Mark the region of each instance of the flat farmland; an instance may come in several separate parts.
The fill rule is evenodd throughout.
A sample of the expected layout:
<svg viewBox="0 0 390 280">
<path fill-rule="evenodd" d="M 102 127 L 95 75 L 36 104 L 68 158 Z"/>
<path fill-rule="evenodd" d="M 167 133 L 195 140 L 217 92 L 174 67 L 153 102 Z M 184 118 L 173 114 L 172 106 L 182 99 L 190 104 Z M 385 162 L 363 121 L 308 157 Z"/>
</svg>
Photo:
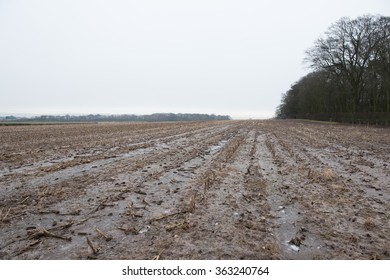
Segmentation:
<svg viewBox="0 0 390 280">
<path fill-rule="evenodd" d="M 0 126 L 0 259 L 343 259 L 390 259 L 390 130 L 386 128 L 297 121 L 249 120 L 245 121 L 155 123 L 113 123 L 30 126 Z"/>
</svg>

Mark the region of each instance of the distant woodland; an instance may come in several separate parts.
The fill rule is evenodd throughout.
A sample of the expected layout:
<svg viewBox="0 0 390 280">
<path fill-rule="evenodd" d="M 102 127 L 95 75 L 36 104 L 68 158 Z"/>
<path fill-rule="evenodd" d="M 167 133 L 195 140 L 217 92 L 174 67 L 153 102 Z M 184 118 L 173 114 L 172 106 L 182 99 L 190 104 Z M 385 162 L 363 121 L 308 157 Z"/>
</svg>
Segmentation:
<svg viewBox="0 0 390 280">
<path fill-rule="evenodd" d="M 227 115 L 201 114 L 188 114 L 160 113 L 154 113 L 156 114 L 144 115 L 105 115 L 95 114 L 74 116 L 72 115 L 63 115 L 59 116 L 51 115 L 45 115 L 28 118 L 18 118 L 14 116 L 7 116 L 0 119 L 4 122 L 10 121 L 15 122 L 123 122 L 127 121 L 138 122 L 154 122 L 177 121 L 197 121 L 220 120 L 230 120 L 231 117 Z"/>
<path fill-rule="evenodd" d="M 289 90 L 283 94 L 281 103 L 277 110 L 277 118 L 298 118 L 356 123 L 390 124 L 390 17 L 380 16 L 371 16 L 367 15 L 355 19 L 343 18 L 330 26 L 322 38 L 317 39 L 312 47 L 306 51 L 305 62 L 310 64 L 312 72 L 308 74 L 293 84 Z"/>
</svg>

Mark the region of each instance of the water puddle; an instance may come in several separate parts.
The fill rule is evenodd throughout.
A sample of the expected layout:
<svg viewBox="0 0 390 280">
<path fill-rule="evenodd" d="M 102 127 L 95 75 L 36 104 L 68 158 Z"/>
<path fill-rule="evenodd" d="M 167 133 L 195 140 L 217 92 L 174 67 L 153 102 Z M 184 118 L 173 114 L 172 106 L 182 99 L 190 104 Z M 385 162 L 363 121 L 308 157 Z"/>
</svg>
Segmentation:
<svg viewBox="0 0 390 280">
<path fill-rule="evenodd" d="M 209 150 L 207 151 L 212 154 L 214 154 L 215 153 L 225 146 L 228 141 L 229 140 L 221 140 L 217 145 L 211 146 Z"/>
</svg>

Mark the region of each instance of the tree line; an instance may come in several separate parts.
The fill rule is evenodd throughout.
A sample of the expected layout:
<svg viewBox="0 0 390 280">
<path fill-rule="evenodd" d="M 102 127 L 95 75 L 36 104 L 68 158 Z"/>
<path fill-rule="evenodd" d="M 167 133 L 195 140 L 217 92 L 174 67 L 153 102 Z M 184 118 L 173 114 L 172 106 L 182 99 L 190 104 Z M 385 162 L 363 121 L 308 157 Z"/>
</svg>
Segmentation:
<svg viewBox="0 0 390 280">
<path fill-rule="evenodd" d="M 169 113 L 154 113 L 156 114 L 144 115 L 125 114 L 121 115 L 102 115 L 98 114 L 80 115 L 44 115 L 28 118 L 18 118 L 14 116 L 8 116 L 3 118 L 3 121 L 22 122 L 122 122 L 126 121 L 139 122 L 154 122 L 177 121 L 199 121 L 222 120 L 231 120 L 231 117 L 227 115 L 203 114 L 177 113 L 179 114 Z"/>
<path fill-rule="evenodd" d="M 281 103 L 277 109 L 277 118 L 304 118 L 318 120 L 363 123 L 390 124 L 390 17 L 366 15 L 355 19 L 343 18 L 330 26 L 323 36 L 315 41 L 313 46 L 306 51 L 304 61 L 310 65 L 312 71 L 293 84 L 289 90 L 283 94 Z"/>
</svg>

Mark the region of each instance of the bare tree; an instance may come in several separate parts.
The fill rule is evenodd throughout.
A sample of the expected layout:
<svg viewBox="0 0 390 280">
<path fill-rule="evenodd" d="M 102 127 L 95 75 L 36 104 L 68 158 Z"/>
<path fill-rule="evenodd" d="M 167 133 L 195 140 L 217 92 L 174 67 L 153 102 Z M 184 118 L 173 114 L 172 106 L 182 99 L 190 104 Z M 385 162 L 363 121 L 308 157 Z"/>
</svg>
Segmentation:
<svg viewBox="0 0 390 280">
<path fill-rule="evenodd" d="M 386 50 L 389 39 L 388 28 L 390 18 L 386 17 L 372 16 L 364 16 L 353 20 L 347 18 L 343 18 L 331 26 L 325 34 L 326 38 L 321 38 L 316 41 L 313 47 L 306 51 L 306 61 L 310 62 L 313 69 L 325 69 L 334 75 L 345 94 L 353 100 L 350 104 L 350 111 L 355 112 L 362 109 L 361 105 L 364 106 L 365 90 L 364 77 L 369 68 L 370 63 L 378 61 L 380 55 L 388 54 L 388 49 Z"/>
<path fill-rule="evenodd" d="M 283 117 L 330 118 L 342 121 L 358 121 L 371 122 L 374 118 L 376 123 L 379 118 L 380 123 L 390 123 L 390 17 L 365 15 L 356 19 L 343 18 L 331 25 L 322 37 L 316 40 L 313 46 L 307 50 L 305 60 L 314 70 L 294 84 L 283 96 L 282 103 L 278 108 L 278 115 Z"/>
</svg>

